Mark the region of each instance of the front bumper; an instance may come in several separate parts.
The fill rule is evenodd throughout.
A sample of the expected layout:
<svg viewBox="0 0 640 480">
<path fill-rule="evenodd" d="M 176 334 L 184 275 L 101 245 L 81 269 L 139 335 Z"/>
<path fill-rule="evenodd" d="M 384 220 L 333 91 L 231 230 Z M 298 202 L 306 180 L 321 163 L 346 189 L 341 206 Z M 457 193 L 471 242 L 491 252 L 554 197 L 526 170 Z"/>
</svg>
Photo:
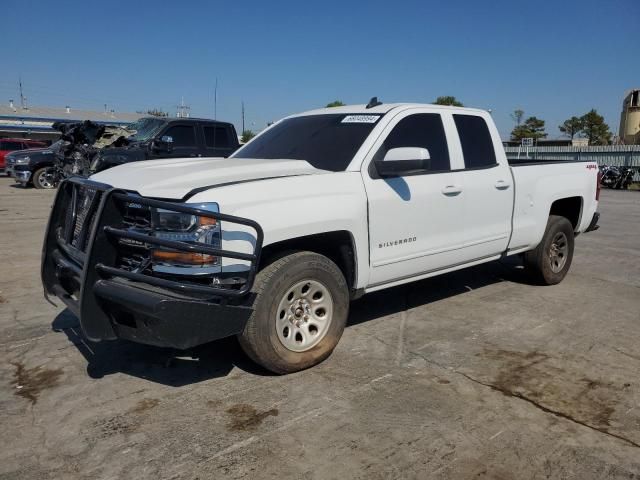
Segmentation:
<svg viewBox="0 0 640 480">
<path fill-rule="evenodd" d="M 599 212 L 595 212 L 589 225 L 585 231 L 585 233 L 588 232 L 594 231 L 600 228 L 600 227 L 598 223 L 600 217 L 600 213 Z"/>
<path fill-rule="evenodd" d="M 25 184 L 29 183 L 30 180 L 32 175 L 32 172 L 28 171 L 14 171 L 13 173 L 14 179 L 15 177 L 16 182 L 20 183 Z"/>
<path fill-rule="evenodd" d="M 92 341 L 108 340 L 120 338 L 151 345 L 184 349 L 242 332 L 252 311 L 250 292 L 258 262 L 263 238 L 260 226 L 251 220 L 201 210 L 181 204 L 148 199 L 84 179 L 71 178 L 60 184 L 47 229 L 43 251 L 41 272 L 45 295 L 55 295 L 78 317 L 84 334 Z M 141 248 L 168 241 L 129 232 L 124 224 L 120 209 L 123 201 L 182 211 L 215 218 L 225 223 L 238 223 L 255 229 L 255 249 L 253 255 L 179 242 L 163 245 L 177 250 L 192 251 L 206 250 L 208 254 L 251 261 L 246 283 L 238 290 L 210 286 L 185 280 L 179 281 L 154 276 L 139 270 L 127 270 L 119 264 L 119 252 L 123 239 L 138 241 Z M 95 191 L 90 200 L 78 203 L 78 188 Z"/>
</svg>

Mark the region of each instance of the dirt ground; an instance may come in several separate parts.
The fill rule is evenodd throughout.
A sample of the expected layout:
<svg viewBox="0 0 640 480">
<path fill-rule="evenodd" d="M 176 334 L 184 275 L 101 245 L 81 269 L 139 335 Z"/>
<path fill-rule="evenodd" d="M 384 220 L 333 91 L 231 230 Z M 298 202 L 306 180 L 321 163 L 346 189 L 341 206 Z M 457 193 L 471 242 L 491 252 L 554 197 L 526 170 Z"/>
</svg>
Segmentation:
<svg viewBox="0 0 640 480">
<path fill-rule="evenodd" d="M 250 478 L 350 479 L 463 478 L 475 479 L 602 478 L 640 478 L 640 192 L 602 191 L 600 231 L 577 237 L 573 268 L 564 282 L 551 288 L 528 285 L 517 261 L 505 260 L 366 296 L 352 305 L 349 326 L 332 358 L 315 368 L 289 376 L 271 376 L 246 360 L 233 339 L 215 342 L 189 352 L 175 352 L 123 342 L 94 343 L 84 340 L 73 315 L 44 301 L 39 278 L 40 247 L 53 192 L 14 188 L 10 179 L 0 178 L 0 251 L 3 265 L 0 280 L 0 479 L 193 479 Z"/>
</svg>

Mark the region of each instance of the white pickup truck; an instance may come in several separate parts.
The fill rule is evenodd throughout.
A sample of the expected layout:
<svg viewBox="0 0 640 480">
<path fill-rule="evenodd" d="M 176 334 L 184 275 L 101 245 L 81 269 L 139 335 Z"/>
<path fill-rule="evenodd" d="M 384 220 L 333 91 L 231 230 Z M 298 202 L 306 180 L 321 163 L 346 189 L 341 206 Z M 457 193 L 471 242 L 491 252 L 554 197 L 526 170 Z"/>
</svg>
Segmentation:
<svg viewBox="0 0 640 480">
<path fill-rule="evenodd" d="M 571 265 L 575 235 L 598 228 L 598 168 L 593 162 L 542 162 L 509 165 L 490 114 L 482 110 L 419 104 L 383 104 L 377 103 L 316 110 L 288 117 L 275 123 L 227 159 L 175 159 L 135 162 L 113 168 L 87 179 L 69 179 L 60 185 L 47 230 L 42 262 L 42 278 L 46 293 L 59 297 L 78 317 L 89 340 L 125 339 L 148 344 L 184 349 L 236 334 L 244 350 L 255 361 L 275 373 L 287 373 L 310 367 L 329 357 L 344 331 L 350 300 L 367 293 L 520 253 L 536 281 L 549 285 L 561 282 Z"/>
</svg>

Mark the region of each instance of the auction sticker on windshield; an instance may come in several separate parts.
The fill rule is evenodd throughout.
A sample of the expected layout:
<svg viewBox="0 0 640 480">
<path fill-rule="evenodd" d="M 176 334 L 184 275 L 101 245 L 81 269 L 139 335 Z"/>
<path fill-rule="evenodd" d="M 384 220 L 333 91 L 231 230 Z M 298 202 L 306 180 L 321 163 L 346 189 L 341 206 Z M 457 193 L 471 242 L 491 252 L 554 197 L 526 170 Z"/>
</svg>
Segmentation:
<svg viewBox="0 0 640 480">
<path fill-rule="evenodd" d="M 371 124 L 376 122 L 380 117 L 380 115 L 346 115 L 340 123 L 367 123 Z"/>
</svg>

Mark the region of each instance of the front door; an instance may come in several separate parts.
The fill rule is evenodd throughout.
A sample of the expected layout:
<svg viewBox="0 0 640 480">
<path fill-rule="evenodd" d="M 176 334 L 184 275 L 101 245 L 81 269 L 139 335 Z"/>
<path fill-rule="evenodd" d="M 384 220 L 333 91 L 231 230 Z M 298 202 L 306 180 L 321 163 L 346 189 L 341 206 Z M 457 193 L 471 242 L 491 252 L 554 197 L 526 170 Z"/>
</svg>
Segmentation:
<svg viewBox="0 0 640 480">
<path fill-rule="evenodd" d="M 160 135 L 172 137 L 171 149 L 167 152 L 160 152 L 155 155 L 160 158 L 185 158 L 202 156 L 197 140 L 195 123 L 187 124 L 172 124 Z"/>
<path fill-rule="evenodd" d="M 465 205 L 458 170 L 463 168 L 462 159 L 449 148 L 451 138 L 457 139 L 450 116 L 444 118 L 436 109 L 418 108 L 402 112 L 390 122 L 372 148 L 371 158 L 364 162 L 363 176 L 369 204 L 370 254 L 371 274 L 368 282 L 370 287 L 437 270 L 466 261 L 459 253 L 464 225 Z M 430 166 L 428 171 L 419 174 L 389 178 L 379 178 L 372 162 L 383 157 L 390 148 L 415 147 L 426 148 L 430 155 Z"/>
</svg>

